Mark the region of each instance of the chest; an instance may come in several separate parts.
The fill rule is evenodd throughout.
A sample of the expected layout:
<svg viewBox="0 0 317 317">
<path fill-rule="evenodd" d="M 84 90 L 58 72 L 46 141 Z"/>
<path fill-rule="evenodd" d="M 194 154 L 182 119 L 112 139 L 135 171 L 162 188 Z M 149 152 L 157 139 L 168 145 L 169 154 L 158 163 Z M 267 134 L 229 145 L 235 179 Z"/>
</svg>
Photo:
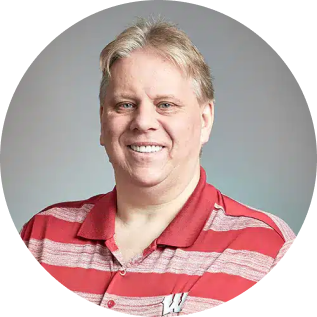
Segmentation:
<svg viewBox="0 0 317 317">
<path fill-rule="evenodd" d="M 134 229 L 128 229 L 118 225 L 116 227 L 116 232 L 114 236 L 114 241 L 117 247 L 121 257 L 124 263 L 128 263 L 134 258 L 142 255 L 146 248 L 148 248 L 151 244 L 161 233 L 164 229 L 163 228 L 147 227 L 140 228 Z"/>
</svg>

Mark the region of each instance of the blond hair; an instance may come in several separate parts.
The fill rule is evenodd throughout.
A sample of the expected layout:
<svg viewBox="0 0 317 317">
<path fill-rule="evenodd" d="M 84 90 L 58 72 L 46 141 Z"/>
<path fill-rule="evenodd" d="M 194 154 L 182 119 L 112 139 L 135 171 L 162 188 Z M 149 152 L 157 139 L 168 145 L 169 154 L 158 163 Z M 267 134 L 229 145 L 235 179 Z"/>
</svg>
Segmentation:
<svg viewBox="0 0 317 317">
<path fill-rule="evenodd" d="M 139 18 L 136 23 L 126 29 L 121 33 L 103 49 L 100 55 L 100 67 L 102 71 L 102 77 L 100 85 L 100 91 L 99 95 L 101 107 L 105 98 L 105 91 L 111 77 L 110 68 L 116 60 L 129 56 L 134 50 L 148 48 L 152 48 L 162 56 L 178 66 L 187 76 L 193 80 L 193 87 L 199 102 L 213 101 L 214 97 L 214 90 L 210 70 L 202 55 L 191 41 L 188 36 L 173 23 L 167 22 L 160 18 L 156 20 L 152 18 L 147 20 L 143 18 Z"/>
</svg>

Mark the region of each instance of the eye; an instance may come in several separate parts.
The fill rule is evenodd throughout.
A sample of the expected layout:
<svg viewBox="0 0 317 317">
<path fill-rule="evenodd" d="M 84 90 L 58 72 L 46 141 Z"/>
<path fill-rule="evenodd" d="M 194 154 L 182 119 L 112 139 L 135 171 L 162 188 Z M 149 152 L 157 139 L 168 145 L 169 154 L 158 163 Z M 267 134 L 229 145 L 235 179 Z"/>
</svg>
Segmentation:
<svg viewBox="0 0 317 317">
<path fill-rule="evenodd" d="M 124 103 L 119 106 L 124 109 L 129 109 L 133 107 L 133 104 L 131 103 Z"/>
<path fill-rule="evenodd" d="M 171 103 L 165 102 L 158 105 L 158 107 L 162 109 L 168 109 L 172 107 L 173 105 Z"/>
</svg>

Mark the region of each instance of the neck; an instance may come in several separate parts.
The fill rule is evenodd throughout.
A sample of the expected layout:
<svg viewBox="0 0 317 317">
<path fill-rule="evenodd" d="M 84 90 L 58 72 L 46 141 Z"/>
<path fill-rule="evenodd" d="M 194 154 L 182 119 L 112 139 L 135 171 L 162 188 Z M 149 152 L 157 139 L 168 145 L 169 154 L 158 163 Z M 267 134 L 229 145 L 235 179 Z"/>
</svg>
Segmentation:
<svg viewBox="0 0 317 317">
<path fill-rule="evenodd" d="M 131 182 L 122 181 L 116 176 L 117 204 L 117 220 L 127 226 L 136 226 L 136 227 L 151 223 L 156 223 L 165 226 L 170 223 L 181 209 L 195 189 L 199 181 L 200 175 L 200 165 L 199 161 L 192 171 L 189 171 L 177 179 L 171 180 L 167 179 L 161 183 L 151 187 L 141 187 L 136 185 Z"/>
</svg>

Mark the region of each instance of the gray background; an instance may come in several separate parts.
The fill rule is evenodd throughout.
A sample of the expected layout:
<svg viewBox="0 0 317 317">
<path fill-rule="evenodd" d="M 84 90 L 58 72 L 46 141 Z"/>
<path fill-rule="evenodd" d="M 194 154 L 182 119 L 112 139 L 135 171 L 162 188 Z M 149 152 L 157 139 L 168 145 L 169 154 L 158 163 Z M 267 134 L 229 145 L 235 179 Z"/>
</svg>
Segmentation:
<svg viewBox="0 0 317 317">
<path fill-rule="evenodd" d="M 138 16 L 160 15 L 178 24 L 189 36 L 205 57 L 212 71 L 216 93 L 215 121 L 210 140 L 203 150 L 202 165 L 207 173 L 207 180 L 225 194 L 241 202 L 277 215 L 286 221 L 297 234 L 310 206 L 315 180 L 316 168 L 316 144 L 312 120 L 302 92 L 291 72 L 278 55 L 259 37 L 240 23 L 222 14 L 200 6 L 178 2 L 166 2 L 153 1 L 126 4 L 102 11 L 83 20 L 68 29 L 43 50 L 23 77 L 12 99 L 5 121 L 1 145 L 1 173 L 6 201 L 17 230 L 36 213 L 51 204 L 63 201 L 79 200 L 112 190 L 114 183 L 112 168 L 103 149 L 99 144 L 99 109 L 98 92 L 100 79 L 99 62 L 99 52 Z"/>
</svg>

